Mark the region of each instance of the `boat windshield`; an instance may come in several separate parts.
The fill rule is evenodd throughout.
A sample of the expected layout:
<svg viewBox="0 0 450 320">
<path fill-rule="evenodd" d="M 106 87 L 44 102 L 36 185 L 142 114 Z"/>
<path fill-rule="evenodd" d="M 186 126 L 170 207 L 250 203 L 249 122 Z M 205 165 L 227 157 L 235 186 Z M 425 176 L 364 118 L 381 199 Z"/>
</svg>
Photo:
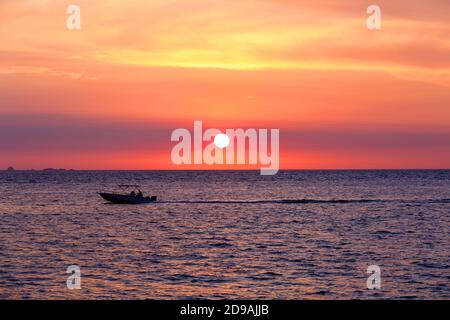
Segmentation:
<svg viewBox="0 0 450 320">
<path fill-rule="evenodd" d="M 129 193 L 129 195 L 139 197 L 143 197 L 143 194 L 141 190 L 139 185 L 118 185 L 118 186 L 121 190 L 123 192 Z"/>
</svg>

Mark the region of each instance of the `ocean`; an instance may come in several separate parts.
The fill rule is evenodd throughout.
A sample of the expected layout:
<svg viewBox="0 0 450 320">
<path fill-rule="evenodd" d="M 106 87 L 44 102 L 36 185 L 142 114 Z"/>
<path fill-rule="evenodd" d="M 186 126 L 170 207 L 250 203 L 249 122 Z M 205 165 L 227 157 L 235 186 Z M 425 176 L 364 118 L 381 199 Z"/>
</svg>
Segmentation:
<svg viewBox="0 0 450 320">
<path fill-rule="evenodd" d="M 276 176 L 261 176 L 258 171 L 0 171 L 0 299 L 349 299 L 450 299 L 450 170 L 416 170 L 280 171 Z M 144 192 L 158 197 L 158 202 L 144 205 L 120 205 L 108 204 L 96 194 L 100 191 L 115 191 L 118 184 L 139 184 Z M 71 264 L 80 267 L 81 289 L 68 289 L 66 270 Z M 367 268 L 373 264 L 380 268 L 380 289 L 367 289 Z"/>
</svg>

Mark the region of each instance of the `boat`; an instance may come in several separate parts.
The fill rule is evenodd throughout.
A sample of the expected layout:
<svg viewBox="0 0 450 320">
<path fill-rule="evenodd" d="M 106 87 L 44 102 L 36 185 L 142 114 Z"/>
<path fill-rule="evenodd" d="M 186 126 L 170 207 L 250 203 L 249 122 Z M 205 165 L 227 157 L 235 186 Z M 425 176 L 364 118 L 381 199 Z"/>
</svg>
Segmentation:
<svg viewBox="0 0 450 320">
<path fill-rule="evenodd" d="M 97 193 L 104 199 L 109 202 L 116 204 L 142 204 L 156 202 L 158 197 L 154 196 L 144 196 L 141 191 L 139 185 L 119 185 L 119 188 L 124 192 L 128 189 L 132 188 L 132 191 L 127 193 L 117 193 L 101 192 Z"/>
</svg>

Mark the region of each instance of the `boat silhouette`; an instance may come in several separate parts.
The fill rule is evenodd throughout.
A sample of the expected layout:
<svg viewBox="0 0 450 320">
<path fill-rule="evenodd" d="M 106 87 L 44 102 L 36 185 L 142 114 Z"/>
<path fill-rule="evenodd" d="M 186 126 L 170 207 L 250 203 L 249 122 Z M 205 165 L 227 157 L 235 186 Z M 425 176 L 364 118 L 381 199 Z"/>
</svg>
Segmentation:
<svg viewBox="0 0 450 320">
<path fill-rule="evenodd" d="M 128 193 L 117 193 L 101 192 L 97 193 L 104 199 L 109 202 L 116 204 L 142 204 L 147 203 L 156 202 L 157 198 L 156 196 L 144 196 L 140 189 L 140 185 L 119 185 L 119 188 L 124 192 L 128 189 L 132 188 L 132 191 Z"/>
</svg>

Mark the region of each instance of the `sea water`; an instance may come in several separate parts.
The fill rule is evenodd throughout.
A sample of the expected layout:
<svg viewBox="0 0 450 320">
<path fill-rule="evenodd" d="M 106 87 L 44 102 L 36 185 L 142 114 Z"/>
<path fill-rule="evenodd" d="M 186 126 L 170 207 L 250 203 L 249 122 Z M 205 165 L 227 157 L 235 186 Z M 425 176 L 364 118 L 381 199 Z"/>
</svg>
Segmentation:
<svg viewBox="0 0 450 320">
<path fill-rule="evenodd" d="M 406 298 L 429 299 L 450 298 L 450 171 L 446 170 L 406 171 L 280 171 L 276 176 L 261 176 L 258 171 L 24 171 L 0 172 L 0 299 L 40 299 L 183 299 L 187 298 L 234 299 L 343 299 Z M 96 194 L 100 191 L 114 191 L 117 184 L 140 184 L 142 190 L 158 197 L 159 202 L 143 205 L 120 205 L 108 204 Z M 381 271 L 381 289 L 372 290 L 367 289 L 367 267 L 377 264 Z M 80 267 L 81 289 L 70 290 L 67 285 L 67 268 L 74 265 Z"/>
</svg>

